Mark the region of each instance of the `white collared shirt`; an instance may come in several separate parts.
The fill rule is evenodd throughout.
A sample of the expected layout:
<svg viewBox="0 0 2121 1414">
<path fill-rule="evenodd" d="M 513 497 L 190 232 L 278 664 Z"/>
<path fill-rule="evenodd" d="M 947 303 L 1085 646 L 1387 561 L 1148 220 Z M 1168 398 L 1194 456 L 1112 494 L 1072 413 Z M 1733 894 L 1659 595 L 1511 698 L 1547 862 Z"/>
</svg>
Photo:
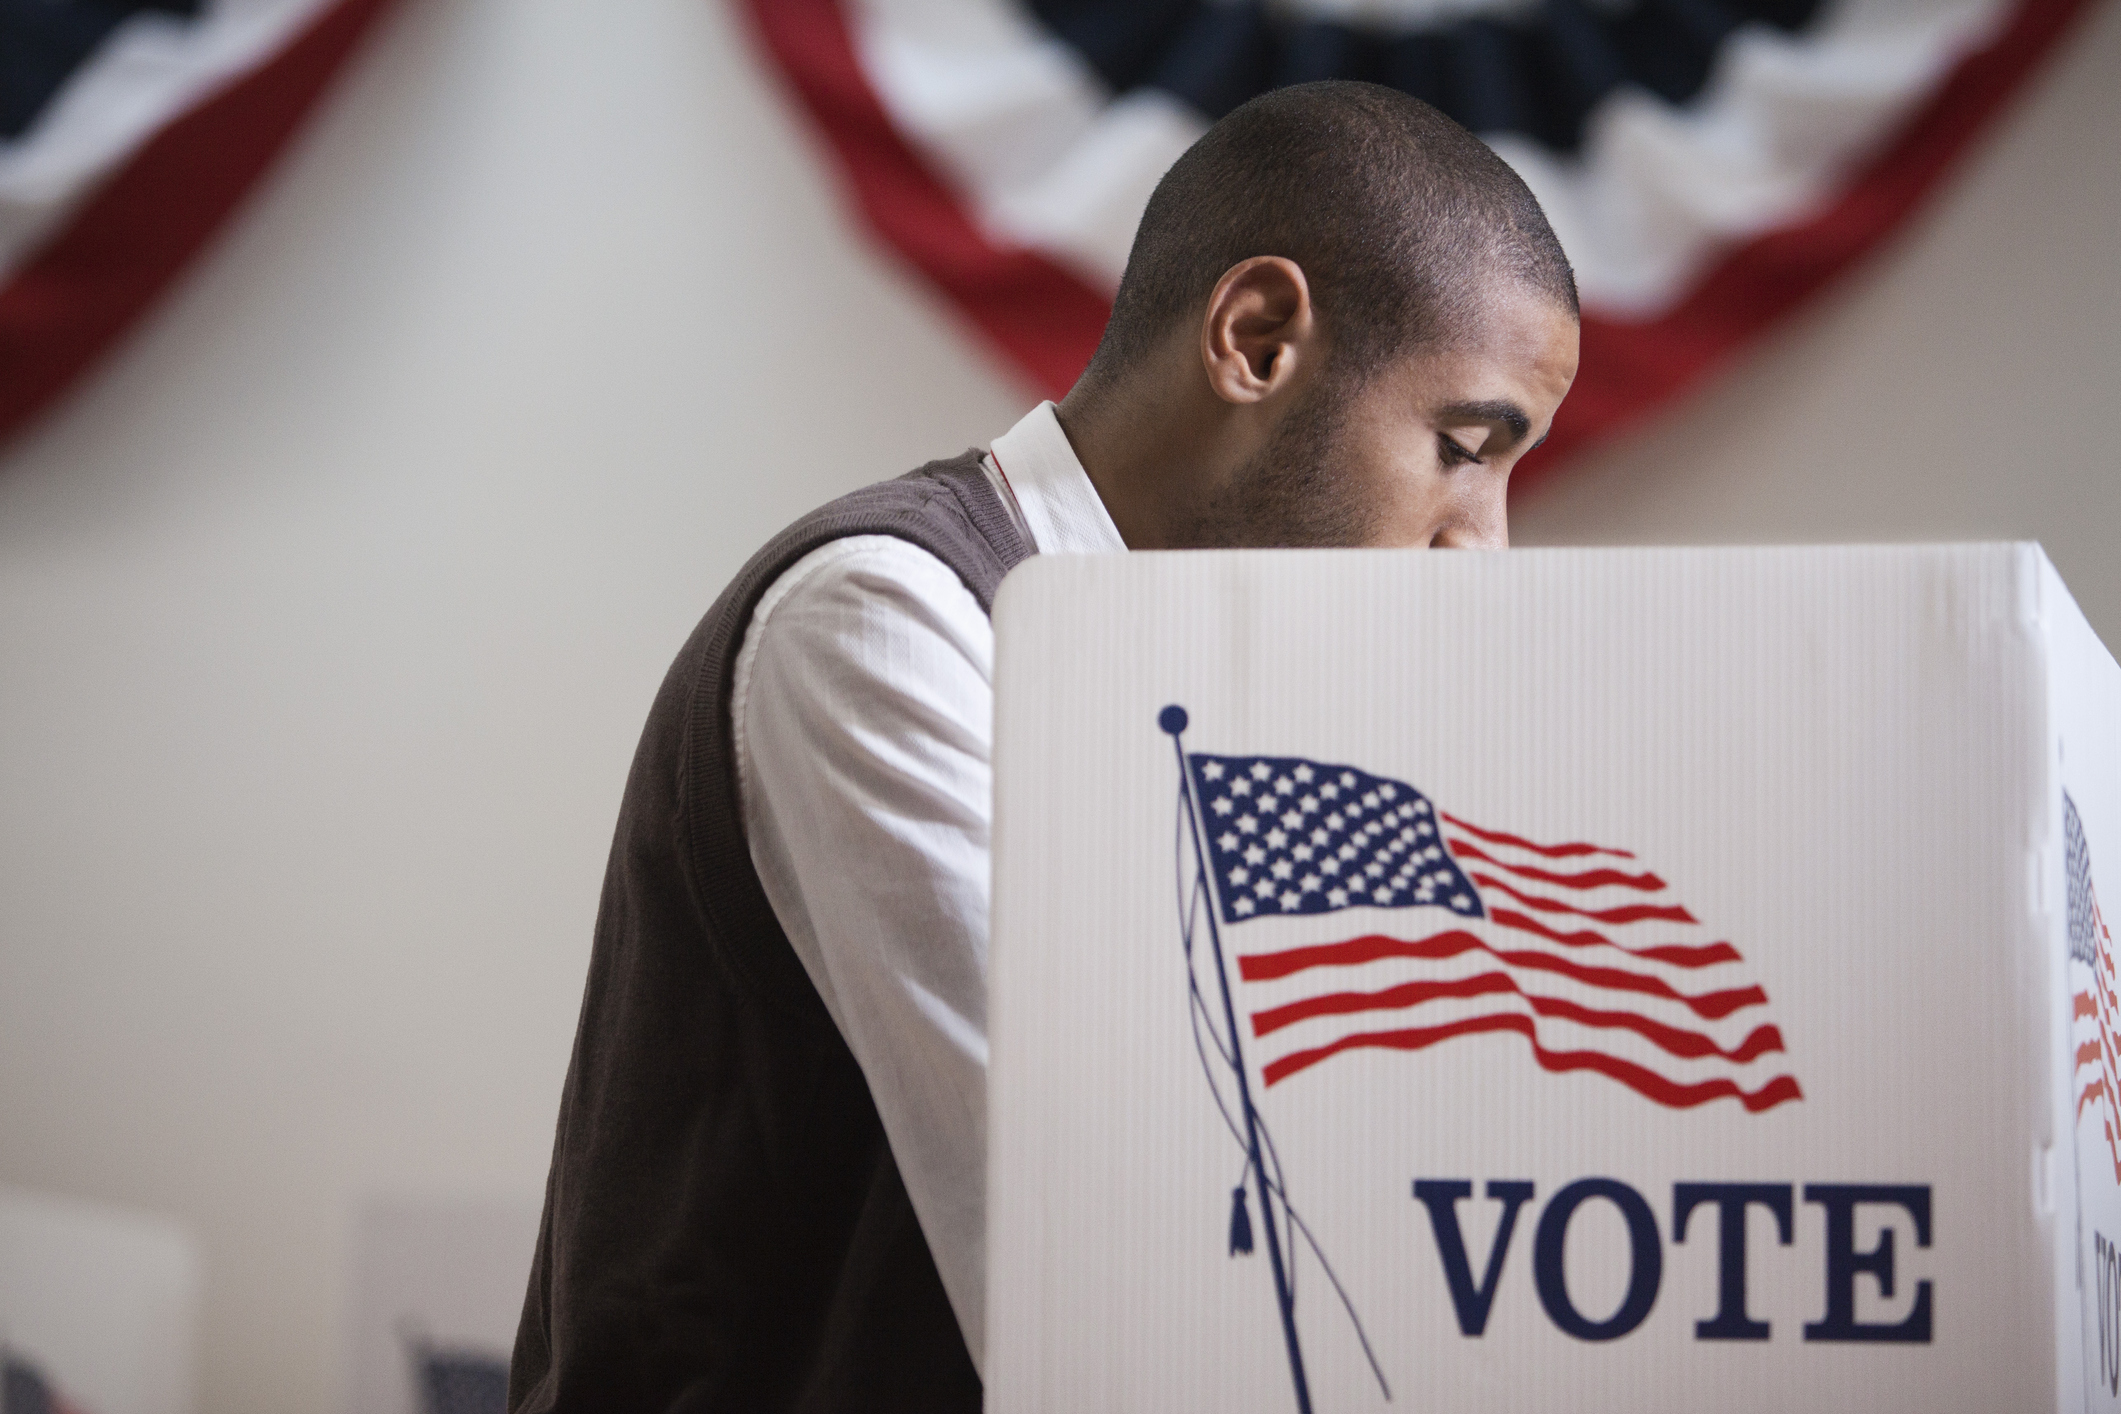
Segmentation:
<svg viewBox="0 0 2121 1414">
<path fill-rule="evenodd" d="M 840 538 L 801 558 L 769 587 L 755 610 L 736 662 L 732 692 L 733 746 L 749 852 L 775 914 L 861 1068 L 975 1364 L 983 1369 L 987 945 L 990 862 L 993 631 L 987 616 L 955 573 L 929 552 L 893 535 Z M 1047 402 L 994 442 L 985 468 L 1036 553 L 1119 553 L 1127 548 Z"/>
</svg>

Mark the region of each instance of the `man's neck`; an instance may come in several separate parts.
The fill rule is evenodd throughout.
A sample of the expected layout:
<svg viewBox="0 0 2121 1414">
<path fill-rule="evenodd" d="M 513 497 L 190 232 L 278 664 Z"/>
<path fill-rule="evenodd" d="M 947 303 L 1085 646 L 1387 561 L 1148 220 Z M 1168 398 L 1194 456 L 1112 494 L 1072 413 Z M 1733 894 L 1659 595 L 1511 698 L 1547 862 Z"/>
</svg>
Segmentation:
<svg viewBox="0 0 2121 1414">
<path fill-rule="evenodd" d="M 1211 493 L 1212 468 L 1220 464 L 1227 450 L 1221 444 L 1230 433 L 1222 406 L 1202 389 L 1181 387 L 1152 375 L 1154 360 L 1149 367 L 1115 385 L 1087 386 L 1080 382 L 1055 408 L 1061 427 L 1129 549 L 1171 548 L 1175 532 L 1190 519 L 1189 511 Z"/>
</svg>

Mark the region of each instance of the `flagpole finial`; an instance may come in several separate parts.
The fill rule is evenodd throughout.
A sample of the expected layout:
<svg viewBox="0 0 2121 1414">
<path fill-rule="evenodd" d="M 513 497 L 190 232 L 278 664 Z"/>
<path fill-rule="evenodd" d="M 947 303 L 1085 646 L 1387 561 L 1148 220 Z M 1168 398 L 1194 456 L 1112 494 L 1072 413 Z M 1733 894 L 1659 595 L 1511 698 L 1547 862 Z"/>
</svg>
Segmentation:
<svg viewBox="0 0 2121 1414">
<path fill-rule="evenodd" d="M 1158 716 L 1158 724 L 1167 733 L 1176 737 L 1185 730 L 1189 722 L 1188 712 L 1181 706 L 1174 704 L 1163 708 Z"/>
</svg>

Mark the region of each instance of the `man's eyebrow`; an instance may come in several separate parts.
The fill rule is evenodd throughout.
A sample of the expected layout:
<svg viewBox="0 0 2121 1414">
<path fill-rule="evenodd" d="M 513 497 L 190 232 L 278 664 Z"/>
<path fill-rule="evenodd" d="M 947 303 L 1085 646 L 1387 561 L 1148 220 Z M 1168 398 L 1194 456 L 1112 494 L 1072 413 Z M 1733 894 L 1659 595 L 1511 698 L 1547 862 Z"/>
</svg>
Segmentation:
<svg viewBox="0 0 2121 1414">
<path fill-rule="evenodd" d="M 1499 399 L 1495 400 L 1461 402 L 1447 405 L 1439 410 L 1439 417 L 1446 421 L 1479 421 L 1498 422 L 1509 428 L 1515 439 L 1522 439 L 1529 431 L 1531 425 L 1527 414 L 1512 401 Z"/>
</svg>

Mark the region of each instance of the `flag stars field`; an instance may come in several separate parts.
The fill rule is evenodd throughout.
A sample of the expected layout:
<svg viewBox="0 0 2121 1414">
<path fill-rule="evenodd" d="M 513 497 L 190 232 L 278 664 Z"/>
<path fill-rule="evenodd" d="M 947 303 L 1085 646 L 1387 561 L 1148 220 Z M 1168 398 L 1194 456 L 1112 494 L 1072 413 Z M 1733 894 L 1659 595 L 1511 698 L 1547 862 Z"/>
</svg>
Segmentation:
<svg viewBox="0 0 2121 1414">
<path fill-rule="evenodd" d="M 1233 889 L 1250 888 L 1252 900 L 1276 902 L 1282 912 L 1324 912 L 1362 902 L 1385 906 L 1439 906 L 1468 917 L 1482 916 L 1477 894 L 1436 843 L 1432 805 L 1413 788 L 1348 769 L 1322 771 L 1310 764 L 1267 758 L 1196 758 L 1202 797 L 1217 818 L 1235 817 L 1236 833 L 1225 830 L 1213 840 L 1217 869 Z M 1239 917 L 1234 897 L 1225 909 L 1226 917 Z M 1265 808 L 1270 798 L 1285 808 L 1275 812 Z M 1295 886 L 1285 889 L 1267 887 L 1269 880 Z"/>
</svg>

